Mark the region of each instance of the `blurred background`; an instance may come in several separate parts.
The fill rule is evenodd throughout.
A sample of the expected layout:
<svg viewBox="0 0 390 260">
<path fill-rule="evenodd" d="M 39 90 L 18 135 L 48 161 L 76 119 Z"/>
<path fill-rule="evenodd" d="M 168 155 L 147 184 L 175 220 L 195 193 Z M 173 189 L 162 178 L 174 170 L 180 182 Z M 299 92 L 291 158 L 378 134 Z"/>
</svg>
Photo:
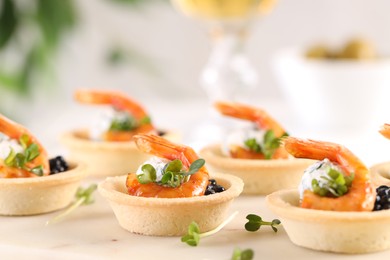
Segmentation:
<svg viewBox="0 0 390 260">
<path fill-rule="evenodd" d="M 72 98 L 73 91 L 78 88 L 110 88 L 124 91 L 142 103 L 150 112 L 157 123 L 167 128 L 180 128 L 188 130 L 189 125 L 196 125 L 207 112 L 203 105 L 207 104 L 207 97 L 199 82 L 199 76 L 208 59 L 210 52 L 210 43 L 206 27 L 202 22 L 188 17 L 177 11 L 168 0 L 85 0 L 81 1 L 61 0 L 0 0 L 0 112 L 32 129 L 49 145 L 55 142 L 58 132 L 86 123 L 85 117 L 89 117 L 95 109 L 75 104 Z M 275 58 L 281 50 L 288 48 L 306 49 L 315 44 L 322 43 L 331 46 L 340 46 L 350 39 L 356 37 L 368 38 L 374 45 L 377 53 L 385 58 L 390 51 L 390 35 L 387 31 L 390 24 L 390 2 L 385 0 L 277 0 L 269 13 L 258 17 L 251 23 L 244 50 L 258 75 L 258 85 L 251 95 L 250 102 L 272 110 L 271 114 L 283 120 L 291 132 L 312 133 L 311 129 L 303 129 L 296 119 L 278 74 L 275 70 Z M 387 118 L 387 107 L 381 104 L 378 110 L 383 112 L 375 122 L 377 129 Z M 356 110 L 354 121 L 359 125 L 365 125 Z M 183 106 L 189 115 L 180 115 L 177 106 Z M 351 94 L 351 99 L 355 99 L 353 90 L 348 90 Z M 330 99 L 327 106 L 333 106 Z M 170 122 L 166 122 L 169 113 Z M 362 105 L 364 110 L 370 109 Z"/>
</svg>

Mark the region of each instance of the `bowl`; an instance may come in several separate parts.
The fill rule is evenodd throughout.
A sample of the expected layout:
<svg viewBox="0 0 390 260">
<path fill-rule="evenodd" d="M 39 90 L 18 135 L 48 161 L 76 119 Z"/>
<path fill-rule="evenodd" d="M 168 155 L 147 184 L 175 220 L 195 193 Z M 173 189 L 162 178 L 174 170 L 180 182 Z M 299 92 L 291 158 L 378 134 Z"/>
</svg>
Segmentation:
<svg viewBox="0 0 390 260">
<path fill-rule="evenodd" d="M 304 170 L 309 166 L 313 164 L 313 160 L 305 159 L 297 159 L 293 158 L 273 160 L 261 160 L 243 159 L 231 158 L 224 155 L 222 153 L 220 144 L 215 144 L 204 147 L 200 152 L 200 157 L 206 160 L 207 166 L 211 171 L 235 175 L 243 180 L 244 184 L 243 194 L 252 195 L 266 195 L 281 189 L 294 188 L 298 186 L 302 177 Z"/>
<path fill-rule="evenodd" d="M 377 128 L 378 122 L 383 122 L 390 107 L 387 98 L 390 94 L 390 58 L 379 58 L 371 61 L 341 60 L 311 59 L 304 57 L 304 50 L 296 49 L 287 49 L 279 52 L 274 58 L 274 71 L 281 90 L 286 100 L 292 109 L 292 113 L 300 124 L 315 130 L 334 131 L 336 130 L 345 133 L 365 132 L 369 128 Z"/>
<path fill-rule="evenodd" d="M 133 141 L 123 142 L 95 141 L 88 138 L 88 130 L 84 129 L 79 129 L 64 133 L 60 139 L 61 143 L 69 149 L 69 159 L 83 162 L 87 164 L 88 168 L 88 176 L 97 177 L 112 176 L 126 174 L 130 172 L 136 172 L 139 166 L 150 157 L 150 155 L 142 152 L 138 149 Z M 162 136 L 170 140 L 176 140 L 180 139 L 179 135 L 172 131 L 166 131 Z"/>
<path fill-rule="evenodd" d="M 330 252 L 355 254 L 362 253 L 367 253 L 385 250 L 390 248 L 390 210 L 386 210 L 371 212 L 341 212 L 307 209 L 299 207 L 299 193 L 297 189 L 291 190 L 282 190 L 271 194 L 266 197 L 266 204 L 268 208 L 276 214 L 281 221 L 286 232 L 291 241 L 296 245 L 311 249 Z"/>
<path fill-rule="evenodd" d="M 377 164 L 371 167 L 370 170 L 372 181 L 374 185 L 374 186 L 378 187 L 382 185 L 390 186 L 390 162 L 385 162 L 383 163 Z"/>
<path fill-rule="evenodd" d="M 235 176 L 219 174 L 211 176 L 216 179 L 219 184 L 224 186 L 226 190 L 223 192 L 210 195 L 186 198 L 147 198 L 128 195 L 125 183 L 127 175 L 106 178 L 106 180 L 100 183 L 98 187 L 100 194 L 108 200 L 121 227 L 133 233 L 155 236 L 179 236 L 183 235 L 187 232 L 189 224 L 194 221 L 198 224 L 201 232 L 205 232 L 213 229 L 224 221 L 230 205 L 233 201 L 241 192 L 243 188 L 243 182 Z"/>
<path fill-rule="evenodd" d="M 69 161 L 69 171 L 59 173 L 47 176 L 26 178 L 0 178 L 0 215 L 16 216 L 31 215 L 46 213 L 61 209 L 69 205 L 72 201 L 79 186 L 81 181 L 86 176 L 86 168 L 85 164 Z"/>
</svg>

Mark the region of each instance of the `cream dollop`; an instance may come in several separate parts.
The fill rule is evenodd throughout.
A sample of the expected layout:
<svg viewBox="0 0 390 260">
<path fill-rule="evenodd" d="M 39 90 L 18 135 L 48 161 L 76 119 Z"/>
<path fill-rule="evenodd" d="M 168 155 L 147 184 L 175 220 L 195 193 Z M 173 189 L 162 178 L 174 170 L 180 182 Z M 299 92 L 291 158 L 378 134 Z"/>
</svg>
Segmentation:
<svg viewBox="0 0 390 260">
<path fill-rule="evenodd" d="M 245 148 L 246 148 L 244 142 L 249 139 L 255 139 L 258 144 L 262 144 L 263 142 L 264 136 L 266 132 L 267 131 L 263 130 L 251 127 L 246 127 L 248 128 L 244 128 L 236 130 L 230 133 L 227 137 L 223 143 L 222 148 L 223 155 L 230 156 L 230 147 L 233 146 L 239 146 Z"/>
<path fill-rule="evenodd" d="M 20 153 L 23 152 L 23 147 L 19 144 L 17 140 L 13 139 L 12 139 L 8 136 L 2 133 L 0 133 L 0 158 L 4 160 L 5 159 L 7 158 L 11 151 L 11 149 L 15 151 L 16 153 Z"/>
<path fill-rule="evenodd" d="M 152 157 L 146 161 L 140 166 L 139 167 L 136 172 L 137 175 L 143 174 L 142 170 L 142 166 L 146 164 L 150 164 L 151 165 L 155 168 L 156 172 L 156 182 L 160 182 L 163 175 L 163 170 L 166 164 L 170 162 L 169 160 L 163 158 L 157 157 Z"/>
<path fill-rule="evenodd" d="M 299 189 L 300 199 L 304 198 L 303 197 L 303 194 L 305 190 L 309 190 L 313 191 L 312 184 L 312 180 L 315 179 L 318 181 L 318 185 L 322 188 L 327 182 L 322 176 L 327 177 L 329 176 L 328 173 L 330 169 L 333 169 L 339 172 L 343 172 L 343 171 L 339 166 L 334 163 L 332 163 L 329 159 L 325 158 L 324 160 L 316 162 L 316 163 L 308 167 L 304 172 L 302 177 L 301 182 L 298 188 Z"/>
</svg>

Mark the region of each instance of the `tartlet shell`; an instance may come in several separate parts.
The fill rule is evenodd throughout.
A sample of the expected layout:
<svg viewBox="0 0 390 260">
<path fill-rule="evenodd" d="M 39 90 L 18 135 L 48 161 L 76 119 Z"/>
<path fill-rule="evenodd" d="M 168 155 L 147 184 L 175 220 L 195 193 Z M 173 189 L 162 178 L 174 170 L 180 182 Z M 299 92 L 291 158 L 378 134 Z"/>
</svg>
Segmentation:
<svg viewBox="0 0 390 260">
<path fill-rule="evenodd" d="M 279 218 L 291 241 L 296 245 L 316 250 L 341 253 L 357 254 L 358 253 L 367 253 L 385 250 L 390 248 L 390 210 L 377 211 L 373 212 L 339 212 L 299 208 L 299 191 L 295 189 L 293 190 L 282 190 L 271 194 L 266 197 L 266 204 Z"/>
<path fill-rule="evenodd" d="M 383 163 L 377 164 L 371 167 L 370 170 L 372 180 L 373 184 L 377 187 L 383 185 L 385 185 L 390 186 L 390 162 L 385 162 Z"/>
<path fill-rule="evenodd" d="M 26 178 L 0 178 L 0 215 L 16 216 L 33 215 L 51 212 L 65 207 L 70 204 L 73 199 L 77 189 L 79 187 L 81 180 L 86 176 L 86 168 L 85 164 L 79 163 L 69 162 L 70 170 L 56 174 L 47 176 Z"/>
<path fill-rule="evenodd" d="M 254 195 L 266 195 L 278 190 L 283 189 L 294 188 L 298 186 L 301 180 L 304 170 L 315 162 L 315 161 L 307 159 L 297 159 L 293 158 L 274 160 L 263 160 L 239 159 L 227 157 L 221 153 L 221 144 L 214 144 L 205 147 L 199 152 L 200 156 L 206 160 L 207 166 L 211 171 L 225 173 L 234 175 L 240 178 L 244 181 L 244 187 L 243 194 Z"/>
<path fill-rule="evenodd" d="M 243 186 L 242 180 L 234 176 L 222 174 L 216 174 L 211 177 L 216 179 L 219 184 L 223 185 L 227 189 L 223 192 L 211 195 L 187 198 L 147 198 L 128 195 L 125 185 L 127 175 L 114 177 L 109 177 L 104 181 L 99 184 L 98 189 L 101 195 L 106 198 L 109 202 L 121 227 L 133 233 L 155 236 L 178 236 L 183 235 L 187 232 L 189 224 L 194 220 L 199 226 L 202 233 L 213 229 L 223 222 L 226 217 L 229 206 L 236 197 L 242 192 Z"/>
<path fill-rule="evenodd" d="M 88 167 L 88 175 L 95 177 L 115 176 L 134 172 L 139 168 L 137 167 L 150 157 L 150 155 L 142 152 L 138 149 L 133 141 L 123 142 L 93 141 L 88 138 L 88 130 L 84 129 L 77 129 L 63 134 L 60 139 L 61 143 L 69 149 L 68 158 L 86 163 Z M 163 136 L 171 141 L 181 139 L 177 133 L 167 131 Z"/>
</svg>

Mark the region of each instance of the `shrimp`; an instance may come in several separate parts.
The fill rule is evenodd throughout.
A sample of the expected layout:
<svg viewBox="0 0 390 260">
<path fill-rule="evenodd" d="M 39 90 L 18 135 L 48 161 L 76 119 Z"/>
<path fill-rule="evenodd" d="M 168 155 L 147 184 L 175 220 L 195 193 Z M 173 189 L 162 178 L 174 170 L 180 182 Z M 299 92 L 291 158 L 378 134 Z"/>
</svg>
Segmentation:
<svg viewBox="0 0 390 260">
<path fill-rule="evenodd" d="M 44 148 L 34 136 L 24 127 L 8 119 L 0 114 L 0 132 L 8 136 L 12 139 L 19 140 L 23 135 L 27 135 L 29 138 L 27 145 L 31 145 L 33 143 L 37 144 L 38 148 L 39 154 L 35 159 L 27 163 L 26 166 L 29 168 L 33 168 L 42 165 L 44 175 L 49 175 L 50 171 L 50 168 L 46 150 Z M 36 175 L 24 169 L 6 166 L 2 160 L 0 160 L 0 177 L 8 178 L 27 177 L 36 177 Z"/>
<path fill-rule="evenodd" d="M 345 171 L 347 175 L 354 173 L 354 178 L 348 192 L 344 195 L 336 198 L 324 197 L 318 195 L 309 190 L 305 190 L 302 198 L 301 207 L 306 208 L 313 209 L 337 211 L 372 211 L 375 200 L 375 195 L 374 188 L 371 183 L 369 171 L 365 165 L 351 152 L 346 148 L 340 145 L 334 143 L 300 139 L 292 137 L 287 137 L 283 139 L 283 143 L 286 150 L 295 157 L 300 158 L 306 158 L 320 160 L 327 158 L 331 161 L 338 164 Z"/>
<path fill-rule="evenodd" d="M 379 131 L 382 135 L 388 139 L 390 139 L 390 124 L 384 124 Z"/>
<path fill-rule="evenodd" d="M 126 182 L 127 189 L 130 195 L 146 197 L 171 198 L 190 197 L 203 195 L 209 182 L 209 175 L 205 165 L 201 169 L 190 177 L 189 181 L 185 182 L 176 188 L 163 186 L 156 183 L 140 184 L 135 173 L 129 173 Z M 182 161 L 184 167 L 189 168 L 192 162 L 193 162 L 199 158 L 193 149 L 187 146 L 175 144 L 159 136 L 143 134 L 133 136 L 136 144 L 141 151 L 163 158 L 170 160 L 174 160 L 177 159 Z"/>
<path fill-rule="evenodd" d="M 229 116 L 254 122 L 260 129 L 269 130 L 273 130 L 275 137 L 279 138 L 285 135 L 286 133 L 285 129 L 274 119 L 266 112 L 261 109 L 237 103 L 227 102 L 216 102 L 215 105 L 216 109 L 223 114 Z M 254 152 L 243 148 L 239 146 L 237 146 L 230 150 L 232 158 L 260 159 L 265 159 L 265 155 L 262 153 Z M 288 154 L 283 147 L 279 147 L 273 154 L 272 159 L 284 159 L 288 158 Z"/>
<path fill-rule="evenodd" d="M 131 99 L 123 94 L 118 92 L 109 91 L 93 90 L 79 90 L 75 92 L 75 99 L 81 103 L 90 104 L 106 105 L 110 105 L 116 110 L 120 111 L 124 111 L 133 116 L 136 120 L 138 127 L 132 130 L 127 131 L 109 130 L 104 134 L 103 139 L 109 141 L 128 141 L 132 139 L 133 135 L 140 133 L 156 133 L 155 129 L 151 123 L 148 115 L 144 109 L 135 101 Z"/>
</svg>

